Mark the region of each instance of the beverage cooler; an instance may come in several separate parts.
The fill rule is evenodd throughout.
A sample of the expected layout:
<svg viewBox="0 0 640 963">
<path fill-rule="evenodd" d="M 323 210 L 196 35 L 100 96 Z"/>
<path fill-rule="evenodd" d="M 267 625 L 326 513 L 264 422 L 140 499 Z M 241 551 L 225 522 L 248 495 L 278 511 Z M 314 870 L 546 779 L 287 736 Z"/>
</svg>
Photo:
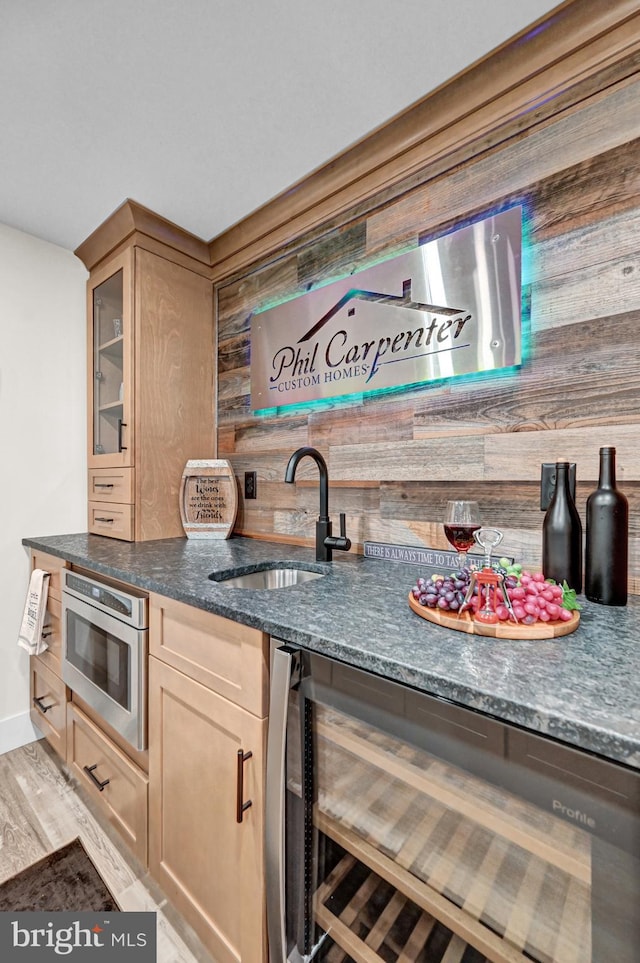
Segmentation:
<svg viewBox="0 0 640 963">
<path fill-rule="evenodd" d="M 272 651 L 272 682 L 267 761 L 267 905 L 270 963 L 316 959 L 330 963 L 525 963 L 638 963 L 640 949 L 640 773 L 405 686 L 279 642 Z"/>
</svg>

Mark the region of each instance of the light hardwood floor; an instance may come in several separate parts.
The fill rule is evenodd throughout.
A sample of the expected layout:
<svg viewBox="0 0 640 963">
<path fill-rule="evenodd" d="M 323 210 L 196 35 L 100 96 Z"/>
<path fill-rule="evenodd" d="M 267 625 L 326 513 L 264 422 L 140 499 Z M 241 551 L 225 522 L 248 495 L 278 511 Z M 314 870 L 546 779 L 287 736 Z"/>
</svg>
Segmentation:
<svg viewBox="0 0 640 963">
<path fill-rule="evenodd" d="M 45 741 L 41 740 L 0 756 L 0 883 L 76 837 L 80 838 L 86 850 L 123 911 L 155 911 L 157 915 L 157 963 L 214 963 L 192 930 L 179 916 L 147 873 L 127 851 L 111 831 L 103 829 L 92 813 L 83 793 L 60 766 Z"/>
</svg>

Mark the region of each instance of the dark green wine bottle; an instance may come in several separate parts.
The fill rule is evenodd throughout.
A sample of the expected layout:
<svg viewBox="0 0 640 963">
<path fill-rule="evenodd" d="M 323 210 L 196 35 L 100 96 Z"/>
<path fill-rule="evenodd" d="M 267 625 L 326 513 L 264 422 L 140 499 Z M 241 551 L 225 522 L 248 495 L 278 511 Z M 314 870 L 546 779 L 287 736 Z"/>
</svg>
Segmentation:
<svg viewBox="0 0 640 963">
<path fill-rule="evenodd" d="M 557 462 L 555 490 L 544 519 L 542 533 L 542 567 L 544 576 L 560 584 L 566 581 L 569 587 L 580 593 L 582 589 L 582 524 L 571 493 L 569 478 L 570 462 Z"/>
<path fill-rule="evenodd" d="M 600 450 L 599 482 L 597 488 L 587 499 L 586 515 L 585 596 L 591 601 L 602 604 L 623 606 L 627 604 L 628 558 L 628 500 L 616 485 L 616 448 L 603 446 Z"/>
</svg>

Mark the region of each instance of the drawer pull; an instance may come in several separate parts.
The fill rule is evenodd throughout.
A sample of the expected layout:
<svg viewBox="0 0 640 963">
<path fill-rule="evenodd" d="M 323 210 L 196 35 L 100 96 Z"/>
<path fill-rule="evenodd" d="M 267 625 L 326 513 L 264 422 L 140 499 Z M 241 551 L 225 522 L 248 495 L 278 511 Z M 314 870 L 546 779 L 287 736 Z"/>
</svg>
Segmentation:
<svg viewBox="0 0 640 963">
<path fill-rule="evenodd" d="M 114 518 L 104 517 L 97 517 L 96 515 L 95 521 L 97 522 L 108 523 L 112 523 L 114 522 Z"/>
<path fill-rule="evenodd" d="M 83 766 L 83 769 L 87 774 L 99 791 L 103 791 L 105 786 L 109 784 L 110 780 L 107 779 L 101 782 L 94 774 L 94 770 L 97 768 L 97 764 L 90 766 Z"/>
<path fill-rule="evenodd" d="M 44 714 L 55 706 L 55 703 L 45 706 L 43 703 L 43 697 L 34 697 L 33 701 L 37 708 Z"/>
<path fill-rule="evenodd" d="M 107 489 L 111 489 L 114 487 L 114 483 L 106 483 L 94 482 L 94 488 Z"/>
<path fill-rule="evenodd" d="M 236 809 L 236 819 L 237 823 L 242 823 L 243 819 L 243 814 L 248 808 L 252 806 L 252 800 L 243 801 L 244 789 L 244 762 L 252 757 L 252 751 L 244 753 L 242 749 L 237 750 L 237 786 Z"/>
</svg>

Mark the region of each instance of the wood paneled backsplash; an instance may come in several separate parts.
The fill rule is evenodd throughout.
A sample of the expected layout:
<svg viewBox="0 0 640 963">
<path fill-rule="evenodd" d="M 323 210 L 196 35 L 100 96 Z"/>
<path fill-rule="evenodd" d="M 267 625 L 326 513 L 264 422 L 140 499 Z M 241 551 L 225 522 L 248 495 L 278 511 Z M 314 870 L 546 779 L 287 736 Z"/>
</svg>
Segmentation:
<svg viewBox="0 0 640 963">
<path fill-rule="evenodd" d="M 602 444 L 618 448 L 618 479 L 630 502 L 630 591 L 640 593 L 640 152 L 640 80 L 630 78 L 585 97 L 583 103 L 512 136 L 506 143 L 442 174 L 413 176 L 404 193 L 367 205 L 367 212 L 299 241 L 217 287 L 219 367 L 218 394 L 218 456 L 230 459 L 240 482 L 248 469 L 257 471 L 257 500 L 241 503 L 236 530 L 247 535 L 312 544 L 318 508 L 317 470 L 310 460 L 302 461 L 295 486 L 283 483 L 288 456 L 300 445 L 313 445 L 323 453 L 330 468 L 330 515 L 347 512 L 347 530 L 358 551 L 365 539 L 445 547 L 441 518 L 447 498 L 474 496 L 480 503 L 483 522 L 505 531 L 504 550 L 533 566 L 540 565 L 542 513 L 539 508 L 540 463 L 566 459 L 577 462 L 577 503 L 584 522 L 585 500 L 597 481 L 598 451 Z M 254 417 L 250 407 L 250 322 L 252 311 L 354 270 L 454 227 L 456 223 L 511 203 L 522 203 L 528 212 L 523 277 L 525 360 L 516 373 L 449 380 L 389 395 L 360 397 L 314 409 L 282 409 L 270 417 Z"/>
</svg>

